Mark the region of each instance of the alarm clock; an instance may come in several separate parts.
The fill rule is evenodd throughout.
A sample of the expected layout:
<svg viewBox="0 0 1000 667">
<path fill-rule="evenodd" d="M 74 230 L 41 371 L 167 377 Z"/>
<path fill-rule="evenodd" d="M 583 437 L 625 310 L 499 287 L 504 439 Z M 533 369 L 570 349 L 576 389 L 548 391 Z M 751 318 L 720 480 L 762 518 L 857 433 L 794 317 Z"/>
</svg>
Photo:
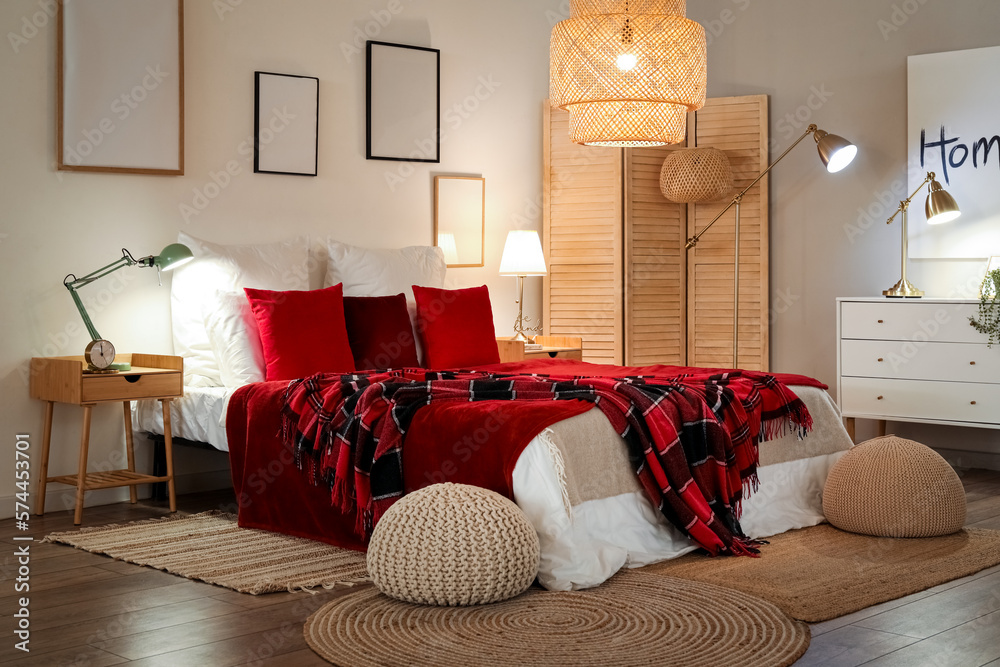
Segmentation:
<svg viewBox="0 0 1000 667">
<path fill-rule="evenodd" d="M 86 346 L 85 353 L 85 357 L 89 364 L 88 369 L 89 372 L 113 372 L 111 366 L 115 358 L 115 350 L 114 346 L 110 341 L 102 339 L 93 340 Z"/>
</svg>

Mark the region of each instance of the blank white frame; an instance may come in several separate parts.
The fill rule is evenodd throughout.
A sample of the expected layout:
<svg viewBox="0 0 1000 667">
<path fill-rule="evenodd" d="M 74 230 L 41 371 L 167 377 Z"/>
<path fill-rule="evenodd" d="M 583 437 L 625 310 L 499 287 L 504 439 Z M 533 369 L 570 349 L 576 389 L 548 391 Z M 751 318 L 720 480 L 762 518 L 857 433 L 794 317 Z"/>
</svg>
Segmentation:
<svg viewBox="0 0 1000 667">
<path fill-rule="evenodd" d="M 58 116 L 57 168 L 62 171 L 77 171 L 179 175 L 184 174 L 184 105 L 183 0 L 60 0 L 57 41 Z"/>
<path fill-rule="evenodd" d="M 373 41 L 367 41 L 367 130 L 366 159 L 440 163 L 440 50 L 422 47 Z"/>
<path fill-rule="evenodd" d="M 314 77 L 271 73 L 257 71 L 255 75 L 255 133 L 254 172 L 306 176 L 317 176 L 318 167 L 319 79 Z"/>
<path fill-rule="evenodd" d="M 444 247 L 441 239 L 442 235 L 451 235 L 454 240 L 455 257 L 446 259 L 448 268 L 484 267 L 485 210 L 485 178 L 474 177 L 435 176 L 435 215 L 434 234 L 435 244 Z"/>
</svg>

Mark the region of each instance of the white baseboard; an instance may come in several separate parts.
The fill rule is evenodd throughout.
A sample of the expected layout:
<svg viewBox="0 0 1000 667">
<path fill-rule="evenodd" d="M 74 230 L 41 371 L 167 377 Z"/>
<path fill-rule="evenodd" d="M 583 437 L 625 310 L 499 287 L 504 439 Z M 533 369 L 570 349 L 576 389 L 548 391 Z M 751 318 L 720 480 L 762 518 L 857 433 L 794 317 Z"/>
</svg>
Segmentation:
<svg viewBox="0 0 1000 667">
<path fill-rule="evenodd" d="M 952 467 L 967 469 L 982 469 L 987 470 L 1000 471 L 1000 453 L 984 452 L 975 452 L 934 448 L 934 450 L 944 458 Z"/>
<path fill-rule="evenodd" d="M 178 495 L 230 488 L 232 484 L 230 470 L 207 471 L 178 475 L 175 480 L 175 490 Z M 71 510 L 75 508 L 75 487 L 49 483 L 46 488 L 45 513 Z M 129 498 L 128 488 L 123 487 L 88 491 L 85 495 L 84 508 L 127 502 Z M 10 495 L 0 498 L 0 519 L 14 518 L 16 497 Z M 140 499 L 148 499 L 151 495 L 151 486 L 141 484 L 138 489 Z M 30 510 L 33 517 L 36 504 L 35 490 L 33 487 L 29 500 Z M 181 503 L 177 509 L 184 509 Z"/>
</svg>

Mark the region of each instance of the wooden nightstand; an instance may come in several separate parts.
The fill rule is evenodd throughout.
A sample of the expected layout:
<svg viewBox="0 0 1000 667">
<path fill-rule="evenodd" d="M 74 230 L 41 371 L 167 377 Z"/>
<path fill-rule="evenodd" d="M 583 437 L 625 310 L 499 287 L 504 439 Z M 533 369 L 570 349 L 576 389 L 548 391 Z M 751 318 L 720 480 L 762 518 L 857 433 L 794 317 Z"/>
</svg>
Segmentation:
<svg viewBox="0 0 1000 667">
<path fill-rule="evenodd" d="M 168 483 L 170 511 L 176 511 L 170 420 L 170 400 L 183 397 L 183 361 L 181 357 L 139 354 L 118 355 L 118 361 L 131 362 L 133 370 L 107 374 L 84 374 L 87 363 L 83 357 L 65 357 L 35 358 L 31 359 L 30 396 L 46 402 L 41 468 L 37 493 L 36 515 L 44 515 L 46 484 L 52 482 L 76 486 L 75 525 L 81 525 L 84 495 L 87 490 L 129 486 L 131 504 L 136 502 L 136 485 L 163 482 Z M 122 470 L 87 473 L 92 407 L 103 403 L 121 403 L 124 407 L 125 436 L 128 467 Z M 167 476 L 159 477 L 135 472 L 130 401 L 156 399 L 162 401 L 167 470 Z M 47 477 L 54 406 L 56 402 L 82 406 L 83 422 L 77 475 Z"/>
<path fill-rule="evenodd" d="M 500 355 L 501 363 L 531 359 L 541 359 L 552 358 L 582 360 L 583 350 L 582 337 L 535 336 L 535 342 L 543 346 L 541 350 L 525 351 L 524 343 L 506 338 L 497 338 Z"/>
</svg>

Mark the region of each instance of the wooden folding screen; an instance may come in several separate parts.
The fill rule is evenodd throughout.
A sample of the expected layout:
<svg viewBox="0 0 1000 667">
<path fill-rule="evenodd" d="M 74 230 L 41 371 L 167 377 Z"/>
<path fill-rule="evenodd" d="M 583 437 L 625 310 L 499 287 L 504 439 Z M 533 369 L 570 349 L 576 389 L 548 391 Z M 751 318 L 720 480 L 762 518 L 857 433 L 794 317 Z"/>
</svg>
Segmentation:
<svg viewBox="0 0 1000 667">
<path fill-rule="evenodd" d="M 622 181 L 623 167 L 620 149 L 578 146 L 569 140 L 569 113 L 552 109 L 546 104 L 544 143 L 544 198 L 545 222 L 543 245 L 548 264 L 548 273 L 544 282 L 544 330 L 547 335 L 583 336 L 584 344 L 584 359 L 596 363 L 623 363 L 623 293 Z"/>
<path fill-rule="evenodd" d="M 703 367 L 731 367 L 733 363 L 733 282 L 735 213 L 731 208 L 688 254 L 687 274 L 688 320 L 688 348 L 687 365 Z M 741 206 L 739 368 L 767 370 L 769 365 L 768 177 L 766 177 L 743 198 Z M 734 195 L 750 184 L 768 165 L 768 112 L 766 95 L 709 99 L 689 124 L 689 145 L 713 147 L 725 151 L 733 167 L 735 182 Z M 729 201 L 689 206 L 687 236 L 692 236 L 706 226 Z"/>
<path fill-rule="evenodd" d="M 685 254 L 684 250 L 686 226 L 685 206 L 668 201 L 662 195 L 659 183 L 662 164 L 671 149 L 659 147 L 625 150 L 624 265 L 625 284 L 624 297 L 624 357 L 626 365 L 646 365 L 660 363 L 683 365 L 685 358 L 686 335 L 685 326 Z"/>
<path fill-rule="evenodd" d="M 568 113 L 546 107 L 544 131 L 544 247 L 550 270 L 544 282 L 544 331 L 549 335 L 578 335 L 584 338 L 584 359 L 590 362 L 641 365 L 656 363 L 729 367 L 732 362 L 733 213 L 718 222 L 694 251 L 685 251 L 685 240 L 710 221 L 725 203 L 690 206 L 671 203 L 660 194 L 659 177 L 662 162 L 674 147 L 622 149 L 577 146 L 568 139 Z M 767 165 L 767 96 L 709 100 L 704 110 L 689 116 L 689 145 L 715 146 L 727 152 L 742 188 Z M 767 186 L 766 179 L 745 198 L 742 206 L 741 261 L 741 368 L 767 368 Z"/>
</svg>

